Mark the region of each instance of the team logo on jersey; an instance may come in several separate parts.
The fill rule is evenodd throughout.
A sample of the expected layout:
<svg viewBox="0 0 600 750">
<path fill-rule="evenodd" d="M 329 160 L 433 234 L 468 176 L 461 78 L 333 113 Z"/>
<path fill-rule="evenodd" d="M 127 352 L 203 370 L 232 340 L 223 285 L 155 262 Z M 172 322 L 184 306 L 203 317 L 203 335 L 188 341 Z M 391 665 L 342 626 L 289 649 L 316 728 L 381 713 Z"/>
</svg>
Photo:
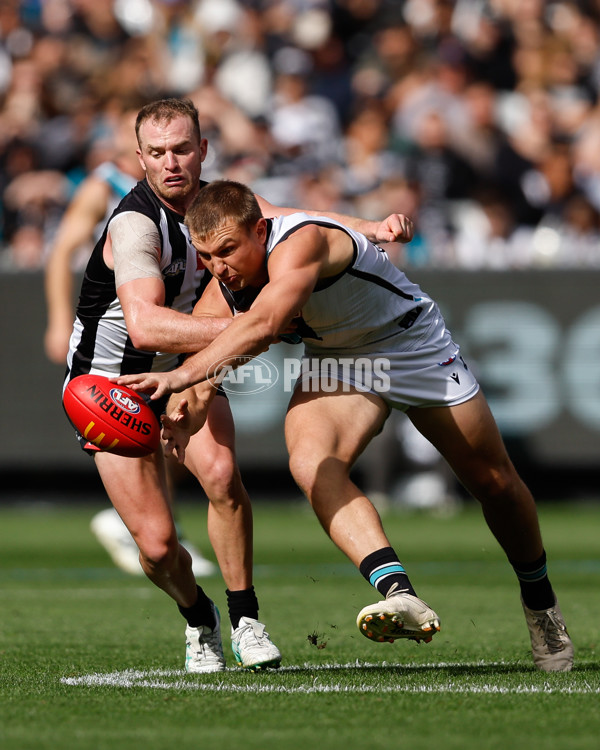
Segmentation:
<svg viewBox="0 0 600 750">
<path fill-rule="evenodd" d="M 131 414 L 136 414 L 140 412 L 140 404 L 118 388 L 112 388 L 110 391 L 110 397 L 115 404 L 125 411 Z"/>
<path fill-rule="evenodd" d="M 165 276 L 174 276 L 179 274 L 185 272 L 186 266 L 186 260 L 182 258 L 183 259 L 179 259 L 168 266 L 162 271 Z"/>
<path fill-rule="evenodd" d="M 446 360 L 437 364 L 440 366 L 447 366 L 453 363 L 456 359 L 458 355 L 456 354 Z"/>
</svg>

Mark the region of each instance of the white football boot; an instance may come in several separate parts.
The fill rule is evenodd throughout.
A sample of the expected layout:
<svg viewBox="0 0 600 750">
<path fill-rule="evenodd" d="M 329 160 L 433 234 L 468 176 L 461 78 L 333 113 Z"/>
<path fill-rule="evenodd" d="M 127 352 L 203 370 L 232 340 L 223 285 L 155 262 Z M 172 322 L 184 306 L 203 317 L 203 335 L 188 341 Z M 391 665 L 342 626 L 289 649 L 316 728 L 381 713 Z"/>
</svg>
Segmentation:
<svg viewBox="0 0 600 750">
<path fill-rule="evenodd" d="M 573 666 L 574 650 L 561 610 L 556 599 L 554 607 L 546 610 L 531 610 L 521 601 L 530 635 L 534 665 L 539 669 L 546 672 L 561 671 L 571 671 Z"/>
<path fill-rule="evenodd" d="M 418 598 L 407 593 L 395 593 L 384 600 L 363 608 L 359 613 L 357 619 L 357 625 L 361 633 L 368 638 L 375 641 L 392 643 L 399 638 L 430 642 L 435 634 L 440 631 L 440 620 L 436 613 L 424 602 Z"/>
<path fill-rule="evenodd" d="M 201 674 L 225 671 L 225 660 L 222 645 L 220 626 L 220 616 L 217 608 L 211 601 L 211 605 L 216 621 L 215 629 L 211 629 L 207 626 L 193 627 L 188 624 L 185 631 L 186 643 L 185 669 L 188 673 Z"/>
<path fill-rule="evenodd" d="M 231 639 L 233 652 L 238 665 L 253 672 L 266 668 L 278 668 L 281 663 L 281 654 L 279 650 L 271 640 L 264 624 L 252 618 L 241 617 L 237 629 L 232 628 Z"/>
</svg>

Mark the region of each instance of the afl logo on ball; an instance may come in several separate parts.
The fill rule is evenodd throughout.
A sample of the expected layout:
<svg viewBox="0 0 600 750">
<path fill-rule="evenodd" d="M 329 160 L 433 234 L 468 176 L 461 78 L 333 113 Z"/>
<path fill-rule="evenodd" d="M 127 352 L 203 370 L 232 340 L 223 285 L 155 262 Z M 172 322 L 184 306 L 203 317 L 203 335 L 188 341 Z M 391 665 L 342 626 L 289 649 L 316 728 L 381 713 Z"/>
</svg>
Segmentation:
<svg viewBox="0 0 600 750">
<path fill-rule="evenodd" d="M 140 404 L 118 388 L 114 388 L 110 390 L 110 396 L 113 402 L 124 410 L 131 414 L 136 414 L 140 412 Z"/>
</svg>

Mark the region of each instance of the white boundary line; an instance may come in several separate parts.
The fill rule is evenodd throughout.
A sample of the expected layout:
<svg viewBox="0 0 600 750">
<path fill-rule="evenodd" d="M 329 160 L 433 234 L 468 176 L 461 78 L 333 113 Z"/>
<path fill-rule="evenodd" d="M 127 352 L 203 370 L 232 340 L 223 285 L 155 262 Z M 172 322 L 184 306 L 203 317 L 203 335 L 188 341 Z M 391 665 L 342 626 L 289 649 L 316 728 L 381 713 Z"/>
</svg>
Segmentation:
<svg viewBox="0 0 600 750">
<path fill-rule="evenodd" d="M 381 694 L 396 693 L 431 694 L 444 693 L 467 694 L 600 694 L 600 688 L 586 683 L 584 687 L 571 685 L 552 685 L 547 682 L 541 685 L 521 684 L 503 686 L 487 683 L 477 685 L 460 683 L 449 680 L 436 685 L 406 685 L 380 686 L 364 682 L 351 685 L 335 683 L 324 684 L 317 676 L 308 676 L 306 684 L 289 686 L 262 681 L 259 674 L 256 682 L 251 684 L 237 684 L 221 679 L 209 682 L 198 682 L 202 675 L 188 675 L 182 670 L 140 670 L 131 669 L 107 673 L 94 673 L 77 677 L 61 678 L 60 683 L 71 686 L 82 687 L 148 688 L 153 689 L 199 691 L 218 693 L 278 694 L 345 693 L 370 693 Z M 299 665 L 284 667 L 276 671 L 269 670 L 264 676 L 272 677 L 282 673 L 331 671 L 357 669 L 369 671 L 384 668 L 395 668 L 411 672 L 458 667 L 465 668 L 504 666 L 506 662 L 448 663 L 410 665 L 387 663 L 375 664 L 355 662 L 346 664 Z M 248 673 L 241 669 L 226 669 L 230 675 Z"/>
</svg>

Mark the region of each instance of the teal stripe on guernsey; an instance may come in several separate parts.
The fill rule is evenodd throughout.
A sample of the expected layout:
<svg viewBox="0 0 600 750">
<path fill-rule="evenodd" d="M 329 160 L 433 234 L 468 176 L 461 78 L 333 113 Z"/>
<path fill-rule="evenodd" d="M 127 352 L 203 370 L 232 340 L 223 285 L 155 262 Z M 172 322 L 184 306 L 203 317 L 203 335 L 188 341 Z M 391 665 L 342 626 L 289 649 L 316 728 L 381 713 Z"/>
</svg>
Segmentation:
<svg viewBox="0 0 600 750">
<path fill-rule="evenodd" d="M 385 565 L 378 568 L 370 575 L 369 582 L 376 588 L 376 582 L 383 577 L 395 573 L 405 573 L 405 570 L 401 564 L 397 563 L 392 563 L 394 564 Z"/>
</svg>

